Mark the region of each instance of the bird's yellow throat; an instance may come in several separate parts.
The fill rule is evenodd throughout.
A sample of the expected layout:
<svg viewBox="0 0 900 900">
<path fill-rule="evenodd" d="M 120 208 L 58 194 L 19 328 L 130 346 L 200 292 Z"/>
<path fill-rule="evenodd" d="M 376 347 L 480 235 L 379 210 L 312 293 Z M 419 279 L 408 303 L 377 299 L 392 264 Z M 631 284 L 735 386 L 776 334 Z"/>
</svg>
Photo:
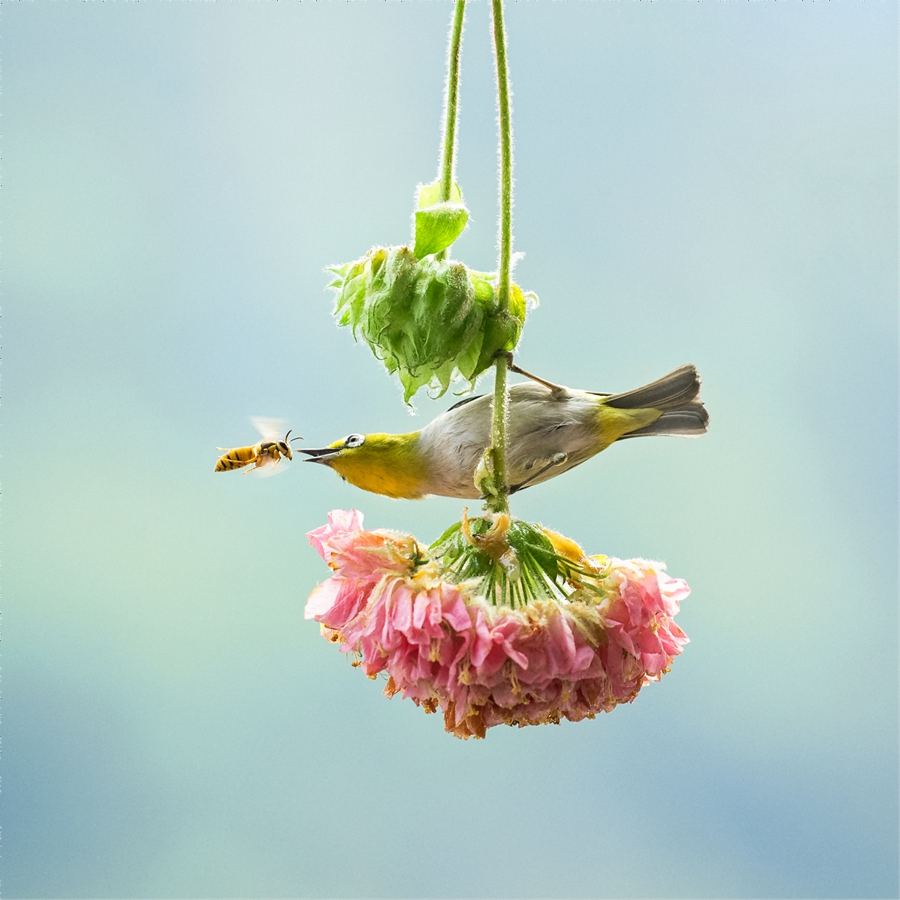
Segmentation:
<svg viewBox="0 0 900 900">
<path fill-rule="evenodd" d="M 419 431 L 405 434 L 367 434 L 365 442 L 359 447 L 344 450 L 325 461 L 345 480 L 362 489 L 395 498 L 418 499 L 425 495 L 429 475 L 426 461 L 419 448 Z"/>
</svg>

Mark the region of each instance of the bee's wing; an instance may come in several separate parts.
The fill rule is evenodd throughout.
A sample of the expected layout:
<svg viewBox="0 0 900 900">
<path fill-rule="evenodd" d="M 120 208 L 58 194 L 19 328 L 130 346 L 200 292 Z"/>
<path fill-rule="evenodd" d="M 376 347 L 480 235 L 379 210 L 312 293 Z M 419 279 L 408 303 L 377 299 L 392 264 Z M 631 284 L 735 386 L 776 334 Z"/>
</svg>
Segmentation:
<svg viewBox="0 0 900 900">
<path fill-rule="evenodd" d="M 259 467 L 252 470 L 252 477 L 265 478 L 277 475 L 287 470 L 288 466 L 282 460 L 278 462 L 267 461 Z"/>
<path fill-rule="evenodd" d="M 285 420 L 276 418 L 251 417 L 251 422 L 265 440 L 280 441 L 284 438 L 286 421 Z"/>
</svg>

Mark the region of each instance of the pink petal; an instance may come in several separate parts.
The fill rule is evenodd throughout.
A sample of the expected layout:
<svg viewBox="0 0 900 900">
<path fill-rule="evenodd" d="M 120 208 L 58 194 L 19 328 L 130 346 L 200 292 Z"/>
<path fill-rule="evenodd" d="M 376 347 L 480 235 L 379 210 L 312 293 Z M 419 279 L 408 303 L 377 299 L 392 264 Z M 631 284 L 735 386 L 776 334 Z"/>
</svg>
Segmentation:
<svg viewBox="0 0 900 900">
<path fill-rule="evenodd" d="M 307 534 L 309 541 L 326 562 L 329 562 L 329 558 L 326 554 L 329 543 L 334 536 L 349 532 L 362 531 L 363 515 L 355 510 L 346 511 L 342 510 L 334 510 L 328 514 L 328 524 L 312 531 Z"/>
<path fill-rule="evenodd" d="M 340 581 L 335 578 L 330 578 L 316 587 L 310 595 L 305 606 L 304 619 L 312 619 L 324 614 L 333 606 L 340 589 Z"/>
</svg>

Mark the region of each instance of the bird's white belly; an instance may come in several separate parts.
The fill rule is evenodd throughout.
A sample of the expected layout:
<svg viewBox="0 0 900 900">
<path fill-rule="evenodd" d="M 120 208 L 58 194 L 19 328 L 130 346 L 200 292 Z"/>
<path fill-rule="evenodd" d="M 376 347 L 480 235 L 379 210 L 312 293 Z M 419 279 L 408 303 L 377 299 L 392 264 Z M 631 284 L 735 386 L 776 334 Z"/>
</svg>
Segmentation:
<svg viewBox="0 0 900 900">
<path fill-rule="evenodd" d="M 597 417 L 598 397 L 582 392 L 571 392 L 564 399 L 554 399 L 548 389 L 536 384 L 515 385 L 511 392 L 507 463 L 507 482 L 515 485 L 533 476 L 557 454 L 566 454 L 566 460 L 533 480 L 534 485 L 561 473 L 587 459 L 601 449 Z M 430 493 L 463 498 L 477 498 L 481 495 L 474 483 L 474 473 L 490 440 L 492 397 L 484 396 L 447 411 L 420 432 L 420 446 L 429 462 L 429 479 Z"/>
</svg>

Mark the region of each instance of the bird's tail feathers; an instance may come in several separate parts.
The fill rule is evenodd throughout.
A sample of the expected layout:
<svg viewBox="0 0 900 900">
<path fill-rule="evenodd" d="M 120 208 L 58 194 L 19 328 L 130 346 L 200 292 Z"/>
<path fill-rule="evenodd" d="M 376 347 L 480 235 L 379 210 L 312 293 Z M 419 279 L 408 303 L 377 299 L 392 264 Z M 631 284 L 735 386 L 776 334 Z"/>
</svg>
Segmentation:
<svg viewBox="0 0 900 900">
<path fill-rule="evenodd" d="M 709 420 L 709 415 L 704 405 L 699 401 L 692 401 L 680 409 L 664 412 L 657 420 L 642 428 L 626 433 L 621 439 L 641 436 L 656 435 L 683 436 L 698 436 L 707 432 Z"/>
<path fill-rule="evenodd" d="M 642 387 L 623 393 L 610 395 L 606 401 L 607 405 L 617 408 L 630 409 L 656 408 L 665 411 L 675 411 L 687 406 L 698 397 L 700 390 L 700 378 L 694 365 L 684 365 L 655 381 Z"/>
<path fill-rule="evenodd" d="M 662 415 L 651 424 L 627 433 L 622 437 L 633 437 L 649 435 L 668 435 L 695 436 L 703 434 L 707 431 L 709 420 L 708 412 L 699 397 L 700 379 L 694 365 L 684 365 L 655 381 L 632 391 L 608 396 L 606 406 L 624 409 L 640 409 L 655 408 L 663 411 Z"/>
</svg>

